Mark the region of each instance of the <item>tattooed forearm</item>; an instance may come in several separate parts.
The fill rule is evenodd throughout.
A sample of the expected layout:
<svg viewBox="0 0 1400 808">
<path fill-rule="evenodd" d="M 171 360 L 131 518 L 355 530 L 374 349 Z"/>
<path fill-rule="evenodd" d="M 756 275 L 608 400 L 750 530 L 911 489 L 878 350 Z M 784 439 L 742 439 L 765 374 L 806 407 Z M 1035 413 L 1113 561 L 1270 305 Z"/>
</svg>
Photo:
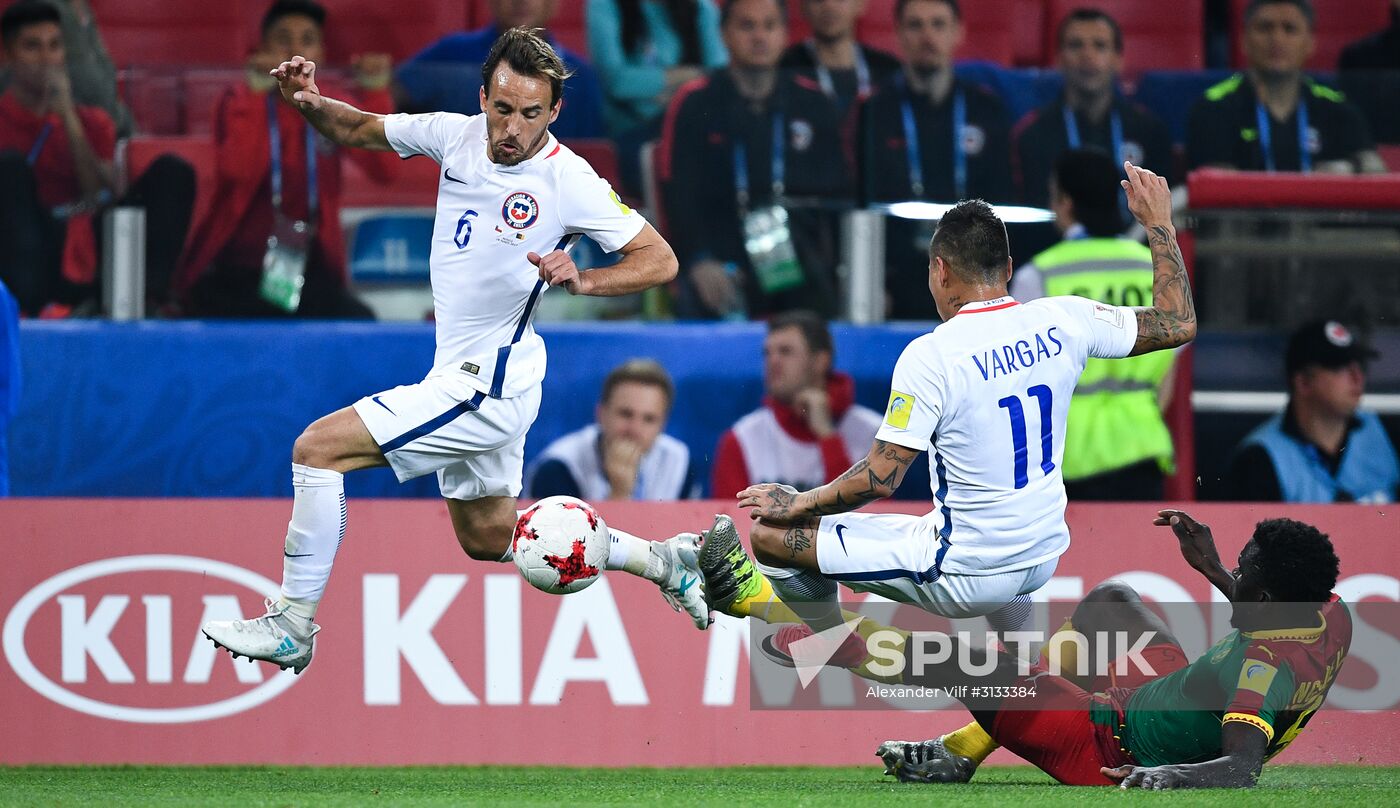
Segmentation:
<svg viewBox="0 0 1400 808">
<path fill-rule="evenodd" d="M 783 544 L 788 550 L 792 558 L 796 559 L 798 554 L 810 548 L 812 544 L 812 530 L 802 527 L 792 527 L 785 531 L 783 538 Z"/>
<path fill-rule="evenodd" d="M 1196 335 L 1197 321 L 1192 292 L 1184 259 L 1178 245 L 1174 229 L 1168 226 L 1154 225 L 1148 229 L 1148 242 L 1152 252 L 1154 273 L 1153 306 L 1136 309 L 1138 325 L 1138 337 L 1132 353 L 1137 354 L 1176 347 L 1190 342 Z"/>
<path fill-rule="evenodd" d="M 876 440 L 868 456 L 862 459 L 831 483 L 803 494 L 798 508 L 801 512 L 817 516 L 832 515 L 851 511 L 877 500 L 891 496 L 898 487 L 909 467 L 919 452 L 880 440 Z"/>
</svg>

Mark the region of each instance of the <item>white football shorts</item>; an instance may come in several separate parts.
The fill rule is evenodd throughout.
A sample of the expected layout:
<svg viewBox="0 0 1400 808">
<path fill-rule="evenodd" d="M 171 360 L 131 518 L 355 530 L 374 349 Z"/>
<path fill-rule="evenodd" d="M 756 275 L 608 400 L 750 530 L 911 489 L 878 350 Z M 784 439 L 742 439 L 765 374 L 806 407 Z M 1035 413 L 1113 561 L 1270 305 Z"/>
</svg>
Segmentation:
<svg viewBox="0 0 1400 808">
<path fill-rule="evenodd" d="M 470 387 L 459 375 L 444 374 L 361 398 L 353 407 L 389 462 L 400 483 L 436 471 L 443 497 L 468 501 L 493 496 L 518 496 L 522 489 L 524 448 L 527 432 L 537 416 L 541 400 L 541 388 L 538 384 L 525 394 L 507 399 L 494 399 Z"/>
<path fill-rule="evenodd" d="M 944 545 L 939 536 L 940 520 L 934 513 L 923 516 L 896 514 L 848 513 L 820 518 L 817 540 L 818 565 L 822 574 L 857 592 L 872 592 L 894 601 L 915 605 L 937 615 L 955 619 L 986 615 L 1009 602 L 1012 598 L 1039 590 L 1056 570 L 1057 558 L 1026 568 L 983 575 L 944 573 L 939 569 Z"/>
</svg>

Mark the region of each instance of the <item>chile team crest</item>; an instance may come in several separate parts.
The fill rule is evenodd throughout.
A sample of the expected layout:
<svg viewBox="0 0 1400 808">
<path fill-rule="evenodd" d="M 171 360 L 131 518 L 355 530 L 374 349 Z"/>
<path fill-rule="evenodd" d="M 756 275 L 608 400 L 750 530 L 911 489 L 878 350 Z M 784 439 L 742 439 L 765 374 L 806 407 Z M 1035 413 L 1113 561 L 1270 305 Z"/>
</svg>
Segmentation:
<svg viewBox="0 0 1400 808">
<path fill-rule="evenodd" d="M 502 215 L 506 224 L 513 229 L 522 230 L 532 226 L 537 220 L 539 211 L 538 204 L 533 196 L 525 192 L 516 192 L 507 197 L 502 208 Z"/>
</svg>

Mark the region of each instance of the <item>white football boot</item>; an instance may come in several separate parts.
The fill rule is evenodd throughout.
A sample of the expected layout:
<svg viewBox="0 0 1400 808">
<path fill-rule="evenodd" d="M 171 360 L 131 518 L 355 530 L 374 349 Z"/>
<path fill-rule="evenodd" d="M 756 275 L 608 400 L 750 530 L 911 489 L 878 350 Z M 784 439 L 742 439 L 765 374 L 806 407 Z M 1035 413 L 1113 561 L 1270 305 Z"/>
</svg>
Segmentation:
<svg viewBox="0 0 1400 808">
<path fill-rule="evenodd" d="M 666 566 L 658 583 L 664 597 L 674 610 L 687 612 L 698 629 L 705 631 L 713 621 L 701 584 L 702 578 L 698 561 L 701 536 L 693 533 L 682 533 L 663 542 L 654 542 L 650 550 L 659 557 Z"/>
<path fill-rule="evenodd" d="M 284 614 L 285 608 L 271 598 L 265 600 L 267 613 L 257 618 L 228 621 L 209 621 L 202 628 L 202 633 L 218 647 L 228 649 L 235 659 L 242 657 L 269 662 L 284 670 L 289 668 L 299 675 L 312 661 L 315 634 L 319 632 L 320 626 L 312 623 L 308 631 L 299 631 L 292 617 Z"/>
</svg>

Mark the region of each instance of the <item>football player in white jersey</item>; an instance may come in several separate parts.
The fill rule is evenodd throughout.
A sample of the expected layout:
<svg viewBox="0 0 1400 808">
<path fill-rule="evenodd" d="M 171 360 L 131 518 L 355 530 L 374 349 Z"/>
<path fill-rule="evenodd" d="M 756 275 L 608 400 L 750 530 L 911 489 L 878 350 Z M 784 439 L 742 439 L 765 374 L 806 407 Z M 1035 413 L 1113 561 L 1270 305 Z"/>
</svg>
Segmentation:
<svg viewBox="0 0 1400 808">
<path fill-rule="evenodd" d="M 931 242 L 929 286 L 944 324 L 907 345 L 895 366 L 887 411 L 870 453 L 832 483 L 804 492 L 772 482 L 750 486 L 737 495 L 754 520 L 750 537 L 759 565 L 749 560 L 728 517 L 718 516 L 700 555 L 708 596 L 719 611 L 777 622 L 803 621 L 816 630 L 832 629 L 844 620 L 836 601 L 837 582 L 954 619 L 984 615 L 998 632 L 1019 629 L 1030 613 L 1029 595 L 1048 581 L 1069 542 L 1061 467 L 1064 431 L 1071 395 L 1088 357 L 1117 358 L 1181 346 L 1195 338 L 1196 318 L 1188 277 L 1171 218 L 1171 195 L 1164 178 L 1125 162 L 1128 207 L 1146 230 L 1155 263 L 1152 307 L 1116 307 L 1073 296 L 1047 297 L 1021 305 L 1007 293 L 1012 267 L 1005 228 L 990 206 L 979 200 L 963 201 L 942 217 Z M 929 451 L 935 509 L 925 516 L 851 513 L 864 505 L 892 495 L 919 453 Z M 935 742 L 931 754 L 969 759 L 955 774 L 969 774 L 996 744 L 974 723 Z M 853 634 L 837 653 L 865 655 L 865 645 Z M 785 648 L 765 646 L 764 651 L 782 661 Z"/>
<path fill-rule="evenodd" d="M 343 474 L 359 469 L 389 465 L 401 481 L 436 471 L 458 541 L 472 559 L 510 561 L 526 434 L 538 411 L 546 360 L 543 342 L 531 326 L 536 304 L 547 287 L 561 286 L 571 294 L 610 296 L 637 293 L 675 278 L 678 263 L 669 245 L 640 215 L 629 209 L 583 159 L 558 142 L 547 129 L 559 114 L 566 69 L 553 49 L 532 29 L 513 28 L 500 35 L 483 67 L 480 116 L 447 113 L 377 115 L 322 96 L 315 82 L 315 64 L 298 56 L 272 70 L 283 94 L 323 136 L 340 145 L 431 157 L 441 165 L 430 265 L 436 320 L 436 356 L 425 380 L 368 396 L 309 425 L 293 446 L 294 503 L 284 548 L 282 595 L 261 618 L 206 623 L 204 634 L 233 653 L 301 671 L 312 658 L 315 614 L 346 526 Z M 673 608 L 684 608 L 699 629 L 712 620 L 698 584 L 697 535 L 685 534 L 655 543 L 612 528 L 609 569 L 622 569 L 656 582 Z M 614 266 L 580 273 L 566 250 L 581 233 L 623 256 Z"/>
</svg>

